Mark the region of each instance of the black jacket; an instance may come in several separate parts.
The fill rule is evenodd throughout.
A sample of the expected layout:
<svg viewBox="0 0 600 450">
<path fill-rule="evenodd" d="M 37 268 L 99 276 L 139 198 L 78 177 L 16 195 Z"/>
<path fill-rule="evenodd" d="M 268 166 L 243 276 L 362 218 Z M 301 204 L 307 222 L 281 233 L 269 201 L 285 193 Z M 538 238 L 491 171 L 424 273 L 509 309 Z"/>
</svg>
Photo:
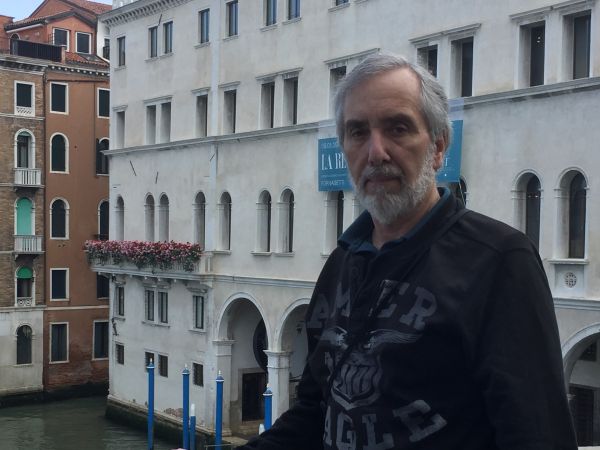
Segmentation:
<svg viewBox="0 0 600 450">
<path fill-rule="evenodd" d="M 384 246 L 380 251 L 368 250 L 372 224 L 369 214 L 363 214 L 342 237 L 340 246 L 331 254 L 318 279 L 306 319 L 310 355 L 298 391 L 298 402 L 278 419 L 271 429 L 241 449 L 280 450 L 356 449 L 467 450 L 577 450 L 565 392 L 560 346 L 551 293 L 536 249 L 524 235 L 504 224 L 474 212 L 461 213 L 461 206 L 446 194 L 433 213 L 410 237 Z"/>
</svg>

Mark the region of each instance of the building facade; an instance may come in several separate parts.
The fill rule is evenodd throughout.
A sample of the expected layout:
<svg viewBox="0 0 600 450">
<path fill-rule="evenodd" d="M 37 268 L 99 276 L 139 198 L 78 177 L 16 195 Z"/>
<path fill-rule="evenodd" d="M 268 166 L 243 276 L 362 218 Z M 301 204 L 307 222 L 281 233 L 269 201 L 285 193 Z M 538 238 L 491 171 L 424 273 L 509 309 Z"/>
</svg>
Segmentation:
<svg viewBox="0 0 600 450">
<path fill-rule="evenodd" d="M 85 1 L 45 0 L 28 18 L 17 21 L 7 18 L 3 21 L 1 38 L 4 64 L 22 67 L 38 67 L 37 77 L 29 71 L 2 85 L 2 98 L 7 102 L 4 120 L 11 121 L 2 127 L 6 175 L 5 188 L 15 199 L 13 206 L 1 205 L 5 212 L 6 258 L 14 266 L 3 270 L 4 314 L 11 318 L 9 327 L 0 334 L 7 341 L 0 370 L 9 370 L 14 376 L 0 378 L 0 393 L 10 395 L 26 390 L 53 391 L 63 389 L 104 387 L 108 378 L 108 279 L 90 271 L 82 245 L 86 239 L 108 238 L 108 163 L 101 150 L 108 147 L 109 99 L 108 62 L 97 55 L 98 41 L 104 46 L 103 32 L 97 33 L 97 13 L 109 10 L 111 6 Z M 18 373 L 35 372 L 35 388 Z M 36 312 L 36 321 L 21 318 L 23 310 Z"/>
<path fill-rule="evenodd" d="M 141 0 L 114 3 L 115 9 L 101 17 L 111 33 L 111 173 L 110 178 L 111 241 L 192 241 L 204 245 L 204 255 L 195 270 L 139 268 L 130 262 L 95 261 L 94 270 L 111 275 L 111 317 L 115 322 L 110 358 L 110 403 L 133 409 L 145 402 L 145 366 L 151 358 L 158 365 L 156 410 L 167 418 L 179 415 L 180 371 L 188 364 L 196 378 L 191 392 L 202 428 L 213 429 L 214 379 L 220 371 L 225 379 L 225 431 L 237 434 L 254 428 L 262 415 L 259 398 L 267 378 L 274 392 L 275 416 L 294 402 L 294 390 L 306 356 L 303 315 L 318 273 L 342 229 L 349 225 L 362 209 L 344 180 L 328 174 L 346 168 L 335 147 L 326 150 L 335 134 L 331 101 L 337 82 L 365 56 L 380 51 L 402 54 L 428 68 L 442 83 L 451 97 L 451 117 L 455 123 L 455 146 L 463 156 L 448 162 L 448 168 L 461 171 L 444 182 L 473 209 L 504 221 L 527 233 L 540 250 L 554 296 L 571 399 L 580 445 L 599 444 L 597 339 L 600 328 L 598 215 L 593 202 L 598 130 L 582 118 L 596 116 L 600 95 L 599 19 L 596 0 L 445 3 L 372 0 L 263 0 L 252 3 L 233 0 Z"/>
</svg>

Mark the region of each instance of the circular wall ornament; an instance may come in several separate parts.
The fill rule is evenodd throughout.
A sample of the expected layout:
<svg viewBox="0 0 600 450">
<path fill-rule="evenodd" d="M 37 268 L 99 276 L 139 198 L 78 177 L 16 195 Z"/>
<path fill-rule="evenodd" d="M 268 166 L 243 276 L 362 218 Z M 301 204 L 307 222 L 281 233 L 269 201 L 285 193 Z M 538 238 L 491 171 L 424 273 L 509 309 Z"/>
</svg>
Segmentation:
<svg viewBox="0 0 600 450">
<path fill-rule="evenodd" d="M 564 276 L 565 285 L 570 288 L 573 288 L 577 283 L 577 276 L 572 272 L 566 272 Z"/>
</svg>

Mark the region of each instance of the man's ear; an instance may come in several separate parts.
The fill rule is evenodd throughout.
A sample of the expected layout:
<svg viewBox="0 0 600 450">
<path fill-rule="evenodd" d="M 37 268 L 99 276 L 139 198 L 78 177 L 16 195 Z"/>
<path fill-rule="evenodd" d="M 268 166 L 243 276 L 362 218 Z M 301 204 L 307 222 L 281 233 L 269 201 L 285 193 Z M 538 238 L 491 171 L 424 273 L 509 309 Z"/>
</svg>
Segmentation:
<svg viewBox="0 0 600 450">
<path fill-rule="evenodd" d="M 444 155 L 448 145 L 448 133 L 444 132 L 435 142 L 435 148 L 433 166 L 434 170 L 437 171 L 442 167 Z"/>
</svg>

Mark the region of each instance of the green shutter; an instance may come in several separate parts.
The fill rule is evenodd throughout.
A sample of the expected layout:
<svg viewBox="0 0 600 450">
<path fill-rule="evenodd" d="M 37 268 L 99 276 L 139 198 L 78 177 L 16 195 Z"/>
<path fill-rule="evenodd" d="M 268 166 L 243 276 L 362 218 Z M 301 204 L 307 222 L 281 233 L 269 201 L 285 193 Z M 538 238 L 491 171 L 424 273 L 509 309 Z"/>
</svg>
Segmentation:
<svg viewBox="0 0 600 450">
<path fill-rule="evenodd" d="M 17 202 L 17 212 L 16 216 L 17 224 L 16 230 L 18 235 L 24 235 L 28 236 L 32 235 L 32 202 L 27 198 L 20 198 Z"/>
<path fill-rule="evenodd" d="M 33 277 L 33 273 L 31 268 L 27 267 L 21 267 L 17 272 L 17 278 L 20 279 L 32 279 Z"/>
</svg>

